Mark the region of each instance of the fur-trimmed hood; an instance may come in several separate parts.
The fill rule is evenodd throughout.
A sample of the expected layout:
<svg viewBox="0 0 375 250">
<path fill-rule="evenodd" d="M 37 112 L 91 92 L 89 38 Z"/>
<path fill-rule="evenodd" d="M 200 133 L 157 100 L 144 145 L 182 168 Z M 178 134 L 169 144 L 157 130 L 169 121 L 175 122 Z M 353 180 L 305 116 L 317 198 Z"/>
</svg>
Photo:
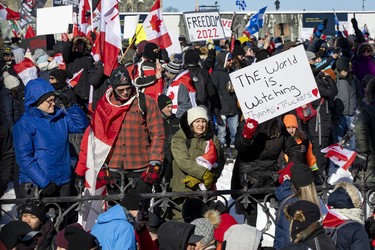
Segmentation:
<svg viewBox="0 0 375 250">
<path fill-rule="evenodd" d="M 363 200 L 362 196 L 360 192 L 355 186 L 348 182 L 341 182 L 337 183 L 332 193 L 341 188 L 345 190 L 350 198 L 355 208 L 361 208 L 362 206 Z"/>
<path fill-rule="evenodd" d="M 374 47 L 369 43 L 363 43 L 361 44 L 360 44 L 357 50 L 357 56 L 361 56 L 362 55 L 364 50 L 367 49 L 371 50 L 370 51 L 370 55 L 373 56 L 374 56 Z"/>
</svg>

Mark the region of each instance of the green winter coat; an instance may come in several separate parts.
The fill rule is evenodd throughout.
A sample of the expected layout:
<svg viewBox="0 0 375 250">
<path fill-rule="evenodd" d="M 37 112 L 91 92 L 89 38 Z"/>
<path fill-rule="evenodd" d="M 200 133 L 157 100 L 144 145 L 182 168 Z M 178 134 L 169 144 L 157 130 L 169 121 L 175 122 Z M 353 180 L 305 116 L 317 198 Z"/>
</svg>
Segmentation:
<svg viewBox="0 0 375 250">
<path fill-rule="evenodd" d="M 224 154 L 218 139 L 209 129 L 204 136 L 197 138 L 193 133 L 182 116 L 180 120 L 181 129 L 175 133 L 172 139 L 171 148 L 174 159 L 172 165 L 172 175 L 170 187 L 171 187 L 172 191 L 193 191 L 200 190 L 197 184 L 193 189 L 186 187 L 182 180 L 189 175 L 203 181 L 202 178 L 207 169 L 196 162 L 196 157 L 204 155 L 207 140 L 212 139 L 216 147 L 218 155 L 218 161 L 217 159 L 218 166 L 210 171 L 215 174 L 214 184 L 220 176 L 220 175 L 225 163 Z M 190 138 L 190 147 L 188 147 L 187 138 Z"/>
</svg>

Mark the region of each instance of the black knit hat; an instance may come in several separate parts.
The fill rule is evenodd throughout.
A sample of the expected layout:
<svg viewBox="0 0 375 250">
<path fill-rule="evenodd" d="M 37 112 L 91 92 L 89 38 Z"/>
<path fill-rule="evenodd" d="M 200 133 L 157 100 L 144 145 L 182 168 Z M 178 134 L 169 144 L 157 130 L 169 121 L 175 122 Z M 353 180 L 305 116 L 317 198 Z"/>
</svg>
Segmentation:
<svg viewBox="0 0 375 250">
<path fill-rule="evenodd" d="M 164 109 L 167 105 L 172 104 L 172 100 L 167 96 L 163 94 L 162 94 L 158 96 L 158 105 L 160 110 Z"/>
<path fill-rule="evenodd" d="M 54 95 L 54 92 L 49 92 L 45 94 L 40 97 L 35 104 L 36 108 L 37 107 L 40 105 L 50 97 Z"/>
<path fill-rule="evenodd" d="M 198 198 L 193 197 L 191 198 L 187 198 L 183 204 L 182 209 L 182 216 L 184 221 L 188 223 L 189 223 L 198 218 L 203 218 L 203 215 L 208 211 L 208 207 L 202 200 Z"/>
<path fill-rule="evenodd" d="M 124 196 L 120 204 L 128 210 L 139 210 L 140 204 L 140 203 L 143 199 L 143 198 L 138 191 L 134 189 L 130 189 Z"/>
<path fill-rule="evenodd" d="M 291 168 L 291 181 L 294 187 L 297 188 L 303 187 L 307 186 L 313 182 L 314 178 L 313 174 L 310 168 L 305 164 L 294 164 Z"/>
<path fill-rule="evenodd" d="M 25 213 L 31 214 L 35 216 L 43 223 L 48 219 L 46 215 L 46 209 L 44 205 L 42 204 L 41 204 L 38 206 L 37 206 L 33 204 L 26 204 L 22 206 L 20 212 L 20 216 Z"/>
<path fill-rule="evenodd" d="M 96 237 L 94 236 L 82 229 L 77 227 L 66 227 L 64 231 L 64 236 L 68 243 L 68 249 L 71 250 L 88 250 L 95 247 L 99 246 L 99 243 Z"/>
<path fill-rule="evenodd" d="M 343 208 L 355 208 L 351 198 L 348 193 L 344 188 L 339 188 L 337 189 L 329 195 L 327 205 L 336 208 L 340 209 Z"/>
<path fill-rule="evenodd" d="M 197 50 L 193 49 L 190 49 L 186 51 L 183 57 L 184 59 L 184 64 L 187 65 L 198 65 L 200 59 L 199 52 Z"/>
<path fill-rule="evenodd" d="M 340 57 L 336 62 L 335 64 L 338 71 L 339 72 L 343 70 L 347 72 L 349 72 L 349 67 L 350 59 L 346 57 Z"/>
<path fill-rule="evenodd" d="M 143 56 L 153 61 L 154 61 L 159 58 L 159 52 L 157 52 L 153 51 L 158 49 L 158 45 L 152 42 L 150 42 L 146 44 L 144 48 Z"/>
<path fill-rule="evenodd" d="M 57 81 L 61 83 L 65 83 L 67 79 L 71 79 L 73 76 L 71 72 L 66 70 L 58 69 L 54 69 L 49 75 L 50 77 L 54 77 Z"/>
<path fill-rule="evenodd" d="M 290 205 L 287 205 L 284 210 L 286 218 L 291 222 L 291 236 L 294 242 L 296 238 L 298 233 L 302 232 L 304 230 L 308 227 L 313 223 L 320 220 L 321 215 L 319 207 L 316 204 L 306 200 L 300 200 Z"/>
<path fill-rule="evenodd" d="M 1 229 L 0 235 L 0 239 L 4 245 L 7 249 L 12 249 L 22 242 L 28 242 L 38 235 L 42 235 L 40 231 L 33 231 L 32 229 L 26 222 L 15 220 L 16 221 L 11 221 L 4 225 Z"/>
<path fill-rule="evenodd" d="M 240 45 L 235 45 L 233 49 L 232 56 L 235 57 L 239 55 L 244 56 L 245 56 L 245 52 L 244 48 Z"/>
</svg>

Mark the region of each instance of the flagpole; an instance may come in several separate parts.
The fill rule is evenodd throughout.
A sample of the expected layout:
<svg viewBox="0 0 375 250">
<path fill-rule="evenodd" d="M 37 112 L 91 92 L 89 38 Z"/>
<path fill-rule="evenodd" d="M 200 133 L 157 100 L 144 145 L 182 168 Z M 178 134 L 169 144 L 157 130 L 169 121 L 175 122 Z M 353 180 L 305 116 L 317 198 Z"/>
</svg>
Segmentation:
<svg viewBox="0 0 375 250">
<path fill-rule="evenodd" d="M 90 0 L 90 12 L 91 26 L 91 32 L 93 32 L 93 11 L 92 0 Z"/>
<path fill-rule="evenodd" d="M 136 40 L 136 38 L 140 32 L 141 31 L 141 27 L 134 35 L 131 42 L 125 51 L 122 55 L 120 59 L 119 58 L 119 62 L 120 64 L 122 60 L 127 53 L 128 51 Z"/>
</svg>

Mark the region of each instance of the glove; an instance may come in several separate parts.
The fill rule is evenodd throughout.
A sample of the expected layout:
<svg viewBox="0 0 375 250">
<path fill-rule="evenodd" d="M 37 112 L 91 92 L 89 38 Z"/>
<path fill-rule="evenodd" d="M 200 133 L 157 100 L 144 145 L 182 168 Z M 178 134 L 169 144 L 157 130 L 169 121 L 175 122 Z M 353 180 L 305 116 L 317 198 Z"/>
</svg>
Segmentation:
<svg viewBox="0 0 375 250">
<path fill-rule="evenodd" d="M 314 181 L 315 185 L 316 185 L 318 186 L 323 184 L 324 182 L 319 172 L 320 171 L 313 171 Z"/>
<path fill-rule="evenodd" d="M 223 126 L 225 125 L 223 120 L 220 115 L 216 115 L 216 121 L 217 125 L 222 127 Z"/>
<path fill-rule="evenodd" d="M 278 172 L 279 176 L 278 180 L 281 185 L 286 179 L 290 179 L 291 175 L 291 167 L 292 167 L 294 163 L 292 162 L 291 162 L 284 168 L 279 170 Z"/>
<path fill-rule="evenodd" d="M 78 187 L 79 188 L 84 186 L 85 180 L 85 176 L 81 176 L 77 175 L 75 177 L 75 187 Z"/>
<path fill-rule="evenodd" d="M 64 94 L 57 91 L 55 91 L 55 93 L 56 97 L 60 99 L 60 100 L 66 108 L 68 108 L 72 106 L 72 104 L 69 98 Z"/>
<path fill-rule="evenodd" d="M 351 19 L 352 25 L 354 29 L 358 28 L 358 23 L 355 17 Z"/>
<path fill-rule="evenodd" d="M 203 177 L 203 182 L 206 188 L 209 189 L 213 186 L 214 182 L 214 174 L 207 170 L 204 174 Z"/>
<path fill-rule="evenodd" d="M 57 192 L 58 188 L 58 187 L 55 183 L 51 182 L 44 188 L 43 187 L 41 194 L 44 196 L 51 196 Z"/>
<path fill-rule="evenodd" d="M 248 118 L 246 121 L 242 135 L 247 139 L 251 139 L 255 131 L 258 126 L 258 122 L 256 120 Z"/>
<path fill-rule="evenodd" d="M 188 177 L 185 177 L 182 181 L 185 185 L 186 186 L 190 188 L 194 188 L 197 184 L 201 183 L 202 181 L 196 178 L 189 175 L 186 176 Z"/>
<path fill-rule="evenodd" d="M 159 175 L 161 167 L 161 162 L 159 161 L 150 161 L 148 166 L 146 170 L 141 174 L 141 178 L 144 182 L 148 184 L 152 184 L 158 182 L 160 179 L 160 175 Z"/>
<path fill-rule="evenodd" d="M 211 50 L 215 48 L 214 43 L 212 39 L 208 39 L 206 42 L 207 47 L 210 51 Z"/>
<path fill-rule="evenodd" d="M 200 165 L 204 167 L 209 170 L 218 166 L 218 165 L 216 162 L 218 158 L 217 154 L 217 150 L 215 145 L 213 141 L 211 140 L 206 141 L 207 144 L 205 150 L 205 154 L 196 158 L 196 162 Z"/>
<path fill-rule="evenodd" d="M 363 170 L 366 168 L 366 157 L 365 155 L 357 154 L 357 155 L 352 165 L 352 169 L 354 169 L 358 171 L 362 171 Z"/>
</svg>

